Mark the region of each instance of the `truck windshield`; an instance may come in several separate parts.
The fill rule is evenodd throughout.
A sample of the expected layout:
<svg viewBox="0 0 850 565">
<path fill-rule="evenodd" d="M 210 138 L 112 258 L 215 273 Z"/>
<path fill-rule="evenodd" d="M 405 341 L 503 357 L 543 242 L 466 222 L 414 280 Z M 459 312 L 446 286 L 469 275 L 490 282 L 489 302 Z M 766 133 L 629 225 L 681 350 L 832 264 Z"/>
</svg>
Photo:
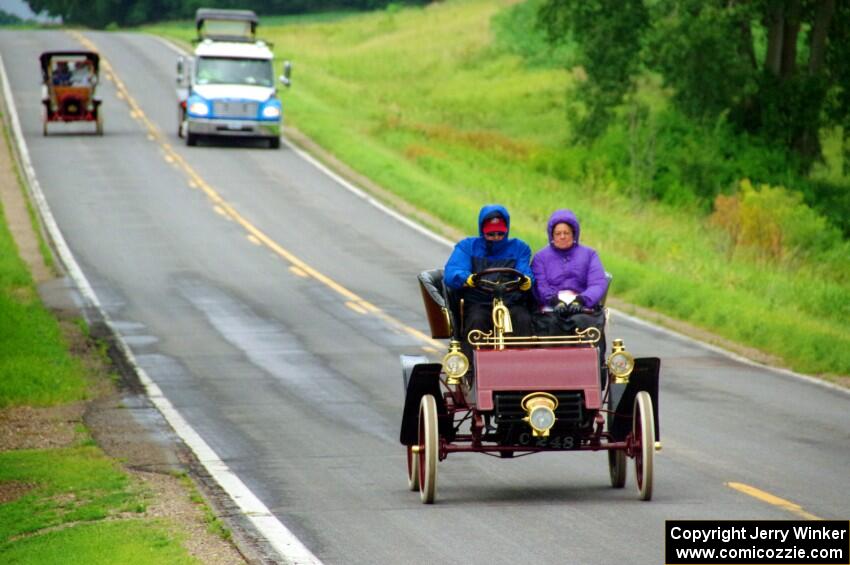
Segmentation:
<svg viewBox="0 0 850 565">
<path fill-rule="evenodd" d="M 270 87 L 274 86 L 272 64 L 271 60 L 257 59 L 225 58 L 203 57 L 198 60 L 196 75 L 196 84 L 240 84 Z"/>
</svg>

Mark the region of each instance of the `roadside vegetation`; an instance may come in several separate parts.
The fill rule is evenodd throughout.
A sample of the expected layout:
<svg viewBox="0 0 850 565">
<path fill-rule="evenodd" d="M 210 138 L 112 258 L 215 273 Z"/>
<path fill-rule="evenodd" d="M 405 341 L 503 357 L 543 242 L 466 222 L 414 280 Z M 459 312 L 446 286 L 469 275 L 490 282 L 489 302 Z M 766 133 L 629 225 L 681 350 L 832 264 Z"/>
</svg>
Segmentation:
<svg viewBox="0 0 850 565">
<path fill-rule="evenodd" d="M 308 24 L 279 18 L 261 22 L 261 36 L 273 42 L 277 57 L 294 61 L 293 87 L 283 94 L 287 121 L 362 174 L 452 225 L 474 234 L 476 213 L 481 204 L 501 201 L 512 213 L 513 233 L 538 249 L 545 244 L 544 224 L 553 208 L 572 207 L 582 220 L 582 241 L 597 248 L 608 270 L 615 274 L 611 295 L 635 305 L 647 307 L 776 356 L 794 370 L 824 375 L 850 375 L 850 249 L 846 219 L 850 206 L 840 130 L 822 131 L 825 160 L 816 163 L 808 176 L 801 175 L 787 153 L 768 143 L 737 134 L 720 120 L 707 124 L 693 122 L 671 108 L 671 91 L 649 72 L 640 78 L 634 100 L 616 108 L 609 126 L 591 141 L 575 141 L 580 111 L 570 93 L 587 78 L 582 68 L 568 66 L 576 47 L 567 41 L 552 46 L 534 25 L 540 1 L 458 0 L 409 9 L 392 5 L 381 11 Z M 184 22 L 145 28 L 182 41 L 193 38 L 193 25 Z"/>
<path fill-rule="evenodd" d="M 197 563 L 184 546 L 184 526 L 162 518 L 151 518 L 146 511 L 156 500 L 150 489 L 136 476 L 126 472 L 119 461 L 106 455 L 96 444 L 82 421 L 83 403 L 95 398 L 111 385 L 103 356 L 85 335 L 82 325 L 62 324 L 43 306 L 26 264 L 21 258 L 6 223 L 6 212 L 0 204 L 0 563 Z M 84 344 L 86 359 L 70 352 L 69 333 Z M 214 517 L 207 517 L 208 526 L 221 536 L 225 531 Z M 15 184 L 14 174 L 7 169 L 0 182 Z M 0 151 L 7 152 L 5 130 L 0 138 Z M 201 499 L 186 503 L 205 507 Z M 102 367 L 93 371 L 91 363 Z"/>
</svg>

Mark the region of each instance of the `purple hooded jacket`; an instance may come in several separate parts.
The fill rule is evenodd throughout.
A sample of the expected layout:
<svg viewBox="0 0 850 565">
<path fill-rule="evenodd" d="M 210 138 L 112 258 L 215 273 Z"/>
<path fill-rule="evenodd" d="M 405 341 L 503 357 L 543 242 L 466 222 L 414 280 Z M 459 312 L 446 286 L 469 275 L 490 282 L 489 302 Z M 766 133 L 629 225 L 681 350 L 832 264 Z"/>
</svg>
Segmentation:
<svg viewBox="0 0 850 565">
<path fill-rule="evenodd" d="M 602 264 L 594 249 L 579 244 L 580 228 L 576 215 L 570 210 L 562 209 L 554 212 L 549 219 L 547 227 L 547 239 L 551 242 L 535 254 L 531 264 L 534 275 L 534 295 L 541 305 L 547 304 L 551 305 L 560 290 L 568 290 L 578 293 L 586 307 L 594 307 L 605 294 L 608 285 Z M 552 232 L 558 223 L 568 223 L 572 228 L 575 242 L 569 249 L 563 250 L 556 248 L 552 242 Z"/>
</svg>

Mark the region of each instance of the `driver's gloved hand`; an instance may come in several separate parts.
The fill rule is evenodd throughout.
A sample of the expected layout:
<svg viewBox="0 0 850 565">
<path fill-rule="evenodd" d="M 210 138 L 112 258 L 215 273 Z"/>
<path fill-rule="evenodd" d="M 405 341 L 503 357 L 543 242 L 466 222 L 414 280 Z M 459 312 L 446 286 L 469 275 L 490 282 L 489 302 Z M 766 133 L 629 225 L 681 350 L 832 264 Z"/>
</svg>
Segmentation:
<svg viewBox="0 0 850 565">
<path fill-rule="evenodd" d="M 569 315 L 576 314 L 581 312 L 584 306 L 583 302 L 580 297 L 576 297 L 570 304 L 566 305 L 566 311 Z"/>
<path fill-rule="evenodd" d="M 475 287 L 477 283 L 477 278 L 475 274 L 470 274 L 466 281 L 465 281 L 464 285 L 471 288 Z"/>
<path fill-rule="evenodd" d="M 553 308 L 554 313 L 560 316 L 564 316 L 568 314 L 568 305 L 562 301 L 558 301 L 556 305 Z"/>
<path fill-rule="evenodd" d="M 522 291 L 527 291 L 531 288 L 532 282 L 531 278 L 527 276 L 524 276 L 518 288 Z"/>
</svg>

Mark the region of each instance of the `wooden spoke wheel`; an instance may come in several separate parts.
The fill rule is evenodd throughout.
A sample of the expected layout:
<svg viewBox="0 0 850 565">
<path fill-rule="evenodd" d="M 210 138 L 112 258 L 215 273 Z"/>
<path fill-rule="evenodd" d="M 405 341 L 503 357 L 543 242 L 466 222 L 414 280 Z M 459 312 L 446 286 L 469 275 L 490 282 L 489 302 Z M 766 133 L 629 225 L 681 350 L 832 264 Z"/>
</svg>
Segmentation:
<svg viewBox="0 0 850 565">
<path fill-rule="evenodd" d="M 608 450 L 608 460 L 611 485 L 614 488 L 623 488 L 626 481 L 626 456 L 624 451 L 620 450 Z"/>
<path fill-rule="evenodd" d="M 655 441 L 654 410 L 650 395 L 645 391 L 640 391 L 635 398 L 633 422 L 633 431 L 636 478 L 640 500 L 650 500 L 652 496 L 653 484 L 654 454 Z"/>
<path fill-rule="evenodd" d="M 406 450 L 407 452 L 408 487 L 412 491 L 416 491 L 420 489 L 419 480 L 419 467 L 418 456 L 416 452 L 414 452 L 414 447 L 416 447 L 418 452 L 418 446 L 407 446 Z"/>
<path fill-rule="evenodd" d="M 418 431 L 418 442 L 419 446 L 418 461 L 418 473 L 420 496 L 422 503 L 429 504 L 434 502 L 436 490 L 438 452 L 438 425 L 436 403 L 433 395 L 424 395 L 420 403 Z"/>
</svg>

